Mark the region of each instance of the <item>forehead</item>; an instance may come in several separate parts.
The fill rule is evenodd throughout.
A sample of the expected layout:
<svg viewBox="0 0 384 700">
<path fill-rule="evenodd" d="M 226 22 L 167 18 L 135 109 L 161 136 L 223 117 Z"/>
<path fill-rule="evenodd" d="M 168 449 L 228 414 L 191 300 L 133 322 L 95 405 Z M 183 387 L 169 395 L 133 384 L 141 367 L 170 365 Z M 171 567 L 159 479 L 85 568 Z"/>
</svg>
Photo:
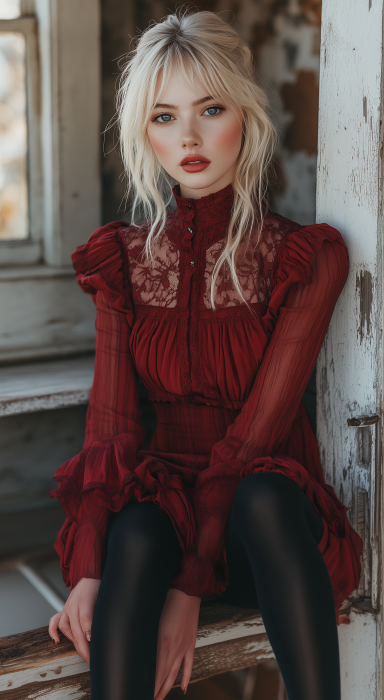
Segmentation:
<svg viewBox="0 0 384 700">
<path fill-rule="evenodd" d="M 190 104 L 194 101 L 212 94 L 212 88 L 208 88 L 202 79 L 194 73 L 190 75 L 176 67 L 172 68 L 164 77 L 162 72 L 158 75 L 155 94 L 155 102 L 170 103 L 177 105 L 186 103 Z"/>
</svg>

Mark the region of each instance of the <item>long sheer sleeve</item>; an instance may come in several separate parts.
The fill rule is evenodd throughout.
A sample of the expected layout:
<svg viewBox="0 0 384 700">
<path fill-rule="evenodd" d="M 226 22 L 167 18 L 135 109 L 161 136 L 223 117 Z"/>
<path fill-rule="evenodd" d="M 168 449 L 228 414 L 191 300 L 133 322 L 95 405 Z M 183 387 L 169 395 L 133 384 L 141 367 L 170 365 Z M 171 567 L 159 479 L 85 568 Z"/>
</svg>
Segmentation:
<svg viewBox="0 0 384 700">
<path fill-rule="evenodd" d="M 301 242 L 295 234 L 300 247 L 295 251 L 295 237 L 283 244 L 282 253 L 284 260 L 276 275 L 281 277 L 272 296 L 266 322 L 276 324 L 250 394 L 235 422 L 229 427 L 225 438 L 214 446 L 209 468 L 202 472 L 197 481 L 194 492 L 194 508 L 197 532 L 195 546 L 185 555 L 181 573 L 173 580 L 172 585 L 191 595 L 203 596 L 221 592 L 225 587 L 225 531 L 236 487 L 242 478 L 253 471 L 269 468 L 281 470 L 304 486 L 304 468 L 292 459 L 278 459 L 296 416 L 304 390 L 314 366 L 328 327 L 335 304 L 346 280 L 348 269 L 347 253 L 341 237 L 323 240 L 314 257 L 311 275 L 302 273 Z M 287 270 L 287 257 L 299 258 L 299 264 L 293 263 L 291 271 Z M 335 500 L 325 503 L 326 508 L 338 507 Z M 317 484 L 317 497 L 321 499 L 321 485 Z M 326 487 L 325 497 L 331 493 L 330 487 Z M 305 230 L 302 237 L 305 242 Z"/>
<path fill-rule="evenodd" d="M 83 451 L 60 467 L 54 477 L 60 486 L 50 494 L 59 498 L 67 517 L 54 545 L 60 556 L 65 584 L 73 586 L 83 577 L 100 579 L 104 561 L 104 545 L 110 512 L 121 508 L 124 496 L 124 486 L 138 462 L 137 455 L 144 440 L 144 432 L 140 425 L 138 384 L 129 345 L 133 314 L 124 262 L 117 235 L 120 223 L 96 231 L 86 245 L 76 250 L 73 259 L 79 282 L 83 289 L 93 295 L 97 310 L 96 326 L 97 332 L 94 380 L 87 414 L 85 443 Z"/>
</svg>

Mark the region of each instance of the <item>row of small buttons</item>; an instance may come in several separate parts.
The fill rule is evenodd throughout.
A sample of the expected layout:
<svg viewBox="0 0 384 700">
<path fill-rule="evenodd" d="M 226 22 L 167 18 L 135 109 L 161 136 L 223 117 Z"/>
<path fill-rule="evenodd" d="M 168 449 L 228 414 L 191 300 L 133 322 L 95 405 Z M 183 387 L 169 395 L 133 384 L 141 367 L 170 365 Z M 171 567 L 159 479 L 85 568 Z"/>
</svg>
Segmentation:
<svg viewBox="0 0 384 700">
<path fill-rule="evenodd" d="M 188 227 L 187 231 L 191 234 L 193 233 L 193 229 Z M 187 207 L 188 209 L 192 209 L 192 205 L 190 204 L 188 204 Z M 192 261 L 190 263 L 191 266 L 194 266 L 196 262 Z"/>
</svg>

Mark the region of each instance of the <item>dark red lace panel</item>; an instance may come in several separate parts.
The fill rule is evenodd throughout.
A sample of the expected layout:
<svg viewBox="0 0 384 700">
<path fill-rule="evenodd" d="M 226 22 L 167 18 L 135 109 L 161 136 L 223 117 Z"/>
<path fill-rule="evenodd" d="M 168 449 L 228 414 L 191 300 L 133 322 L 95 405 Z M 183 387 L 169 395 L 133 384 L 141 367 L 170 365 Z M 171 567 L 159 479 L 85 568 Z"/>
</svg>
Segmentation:
<svg viewBox="0 0 384 700">
<path fill-rule="evenodd" d="M 271 272 L 278 245 L 288 232 L 298 226 L 282 217 L 270 215 L 265 220 L 260 241 L 257 230 L 244 238 L 238 248 L 236 266 L 240 287 L 243 294 L 243 299 L 234 285 L 228 264 L 224 264 L 216 281 L 214 293 L 215 307 L 219 309 L 250 304 L 268 304 L 272 290 L 271 279 Z M 124 238 L 130 266 L 133 298 L 136 304 L 153 306 L 171 309 L 176 307 L 179 282 L 180 250 L 164 230 L 156 242 L 153 262 L 146 260 L 143 251 L 147 234 L 146 229 L 126 229 Z M 197 274 L 205 278 L 203 302 L 206 309 L 211 309 L 211 282 L 213 269 L 225 246 L 225 238 L 220 239 L 200 254 L 205 257 L 205 262 L 196 260 Z"/>
<path fill-rule="evenodd" d="M 124 237 L 129 260 L 133 299 L 136 304 L 156 306 L 167 308 L 175 308 L 177 301 L 177 293 L 179 282 L 179 263 L 180 253 L 176 246 L 172 243 L 164 230 L 157 240 L 153 262 L 146 260 L 143 251 L 147 234 L 146 230 L 137 229 L 132 232 L 131 228 L 125 232 Z"/>
<path fill-rule="evenodd" d="M 275 226 L 272 219 L 265 224 L 260 241 L 258 232 L 254 231 L 250 236 L 246 236 L 239 245 L 236 258 L 236 268 L 239 282 L 243 295 L 242 299 L 235 287 L 227 264 L 223 265 L 215 284 L 214 299 L 216 308 L 224 308 L 248 304 L 267 304 L 271 294 L 271 282 L 270 275 L 278 245 L 287 232 L 284 227 Z M 212 308 L 211 301 L 211 280 L 214 267 L 225 246 L 225 238 L 211 246 L 206 252 L 204 304 L 206 308 Z"/>
</svg>

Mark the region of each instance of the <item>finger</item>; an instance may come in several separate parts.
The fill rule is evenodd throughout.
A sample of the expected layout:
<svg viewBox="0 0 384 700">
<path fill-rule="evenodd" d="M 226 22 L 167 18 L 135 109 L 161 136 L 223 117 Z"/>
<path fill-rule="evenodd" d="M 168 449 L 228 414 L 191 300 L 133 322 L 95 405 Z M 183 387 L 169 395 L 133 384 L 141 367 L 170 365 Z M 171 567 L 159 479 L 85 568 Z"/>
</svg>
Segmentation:
<svg viewBox="0 0 384 700">
<path fill-rule="evenodd" d="M 168 648 L 166 648 L 159 641 L 158 648 L 156 667 L 155 688 L 155 698 L 159 691 L 167 675 L 166 671 L 167 665 L 167 660 L 169 663 L 169 652 Z"/>
<path fill-rule="evenodd" d="M 69 618 L 67 613 L 64 609 L 63 611 L 60 620 L 59 624 L 59 628 L 68 639 L 74 643 L 74 638 L 72 632 Z"/>
<path fill-rule="evenodd" d="M 183 670 L 181 684 L 181 688 L 185 694 L 191 677 L 193 665 L 194 651 L 194 647 L 191 647 L 187 652 L 184 658 L 183 665 Z"/>
<path fill-rule="evenodd" d="M 162 686 L 161 687 L 159 693 L 155 696 L 155 700 L 163 700 L 172 688 L 175 682 L 183 660 L 181 655 L 174 663 Z"/>
<path fill-rule="evenodd" d="M 80 609 L 79 618 L 80 626 L 84 635 L 88 642 L 92 641 L 91 640 L 91 631 L 92 625 L 93 611 L 92 607 L 87 604 L 80 603 Z"/>
<path fill-rule="evenodd" d="M 57 630 L 58 630 L 59 625 L 61 616 L 62 616 L 62 611 L 60 611 L 50 618 L 49 626 L 48 630 L 50 636 L 56 644 L 58 644 L 60 640 L 60 638 Z"/>
<path fill-rule="evenodd" d="M 89 664 L 90 662 L 90 650 L 89 643 L 86 639 L 83 631 L 80 624 L 80 613 L 79 608 L 76 608 L 71 616 L 71 627 L 74 638 L 74 644 L 77 651 L 82 658 Z"/>
</svg>

